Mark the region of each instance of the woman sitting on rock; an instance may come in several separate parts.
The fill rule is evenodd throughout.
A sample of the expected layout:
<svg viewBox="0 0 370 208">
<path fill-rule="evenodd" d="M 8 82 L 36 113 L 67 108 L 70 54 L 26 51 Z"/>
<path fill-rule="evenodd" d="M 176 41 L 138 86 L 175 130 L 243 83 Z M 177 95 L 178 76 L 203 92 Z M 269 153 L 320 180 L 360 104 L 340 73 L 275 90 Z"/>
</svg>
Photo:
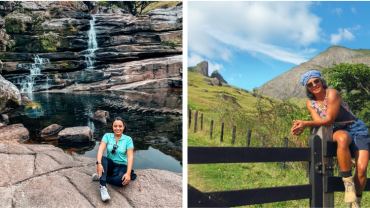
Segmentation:
<svg viewBox="0 0 370 208">
<path fill-rule="evenodd" d="M 120 116 L 114 119 L 112 127 L 114 133 L 108 133 L 104 135 L 99 147 L 97 154 L 97 173 L 93 174 L 92 179 L 96 181 L 100 180 L 100 187 L 102 200 L 105 201 L 110 199 L 106 186 L 106 182 L 117 186 L 124 186 L 128 184 L 131 180 L 135 180 L 136 175 L 132 169 L 133 165 L 134 151 L 133 143 L 131 138 L 123 134 L 126 130 L 127 126 L 124 122 Z M 107 157 L 103 156 L 103 152 L 107 146 Z"/>
<path fill-rule="evenodd" d="M 345 202 L 352 203 L 350 207 L 360 207 L 362 193 L 365 187 L 367 179 L 367 168 L 369 157 L 370 138 L 365 124 L 353 114 L 349 107 L 345 102 L 337 91 L 332 89 L 328 89 L 325 81 L 321 77 L 321 73 L 316 70 L 310 70 L 301 77 L 301 84 L 306 87 L 306 92 L 308 99 L 306 103 L 308 109 L 314 121 L 294 121 L 294 125 L 291 130 L 292 135 L 300 135 L 306 127 L 332 126 L 333 130 L 333 141 L 337 143 L 337 157 L 342 174 L 343 180 L 345 187 Z M 355 176 L 352 178 L 351 161 L 351 151 L 355 154 L 356 167 Z"/>
</svg>

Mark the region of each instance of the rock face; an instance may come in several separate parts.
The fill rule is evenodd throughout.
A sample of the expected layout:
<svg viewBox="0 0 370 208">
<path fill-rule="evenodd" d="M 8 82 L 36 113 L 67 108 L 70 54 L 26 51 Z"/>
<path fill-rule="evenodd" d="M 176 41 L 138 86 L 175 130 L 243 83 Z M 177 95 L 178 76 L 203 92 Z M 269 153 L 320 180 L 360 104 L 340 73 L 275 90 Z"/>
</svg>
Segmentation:
<svg viewBox="0 0 370 208">
<path fill-rule="evenodd" d="M 0 143 L 14 143 L 12 144 L 20 143 L 28 139 L 29 139 L 29 131 L 22 125 L 24 124 L 11 124 L 13 125 L 3 126 L 5 127 L 0 127 Z"/>
<path fill-rule="evenodd" d="M 216 78 L 213 78 L 212 83 L 214 86 L 222 86 L 222 83 L 220 82 L 221 81 Z"/>
<path fill-rule="evenodd" d="M 306 98 L 305 89 L 300 83 L 300 79 L 303 74 L 312 69 L 315 69 L 319 71 L 323 71 L 324 69 L 329 67 L 333 67 L 333 63 L 337 64 L 342 63 L 362 63 L 370 65 L 370 56 L 367 55 L 369 50 L 354 50 L 343 47 L 337 46 L 332 46 L 309 61 L 301 64 L 282 74 L 261 86 L 258 90 L 258 92 L 271 97 L 279 99 L 283 99 L 295 97 L 298 98 Z"/>
<path fill-rule="evenodd" d="M 0 202 L 0 207 L 49 207 L 53 208 L 60 207 L 117 207 L 118 204 L 121 207 L 182 207 L 182 176 L 178 174 L 167 171 L 150 169 L 140 170 L 134 170 L 138 177 L 132 181 L 125 187 L 118 187 L 107 184 L 108 193 L 112 199 L 107 202 L 102 202 L 100 194 L 99 181 L 92 181 L 91 175 L 96 172 L 95 159 L 83 157 L 76 154 L 72 155 L 65 154 L 62 150 L 51 145 L 36 145 L 8 144 L 0 143 L 0 157 L 7 161 L 0 170 L 0 192 L 2 199 Z M 140 184 L 141 190 L 137 189 Z"/>
<path fill-rule="evenodd" d="M 19 91 L 17 87 L 10 82 L 6 80 L 0 75 L 0 113 L 4 112 L 8 108 L 15 108 L 21 105 L 21 96 Z"/>
<path fill-rule="evenodd" d="M 63 128 L 63 127 L 57 124 L 53 124 L 43 129 L 40 133 L 41 138 L 43 138 L 45 140 L 51 140 L 58 139 L 57 135 Z"/>
<path fill-rule="evenodd" d="M 97 121 L 101 123 L 105 124 L 107 123 L 107 119 L 109 119 L 110 118 L 109 113 L 108 111 L 101 110 L 97 110 L 94 115 L 95 116 L 91 117 L 92 120 Z"/>
<path fill-rule="evenodd" d="M 58 137 L 60 138 L 58 138 L 60 142 L 87 142 L 91 140 L 92 136 L 90 127 L 84 126 L 86 127 L 74 127 L 66 128 L 63 130 L 59 132 Z"/>
<path fill-rule="evenodd" d="M 96 2 L 62 2 L 22 2 L 23 8 L 28 12 L 22 13 L 15 11 L 9 14 L 0 10 L 0 14 L 4 15 L 5 27 L 12 26 L 10 30 L 6 31 L 9 38 L 6 48 L 6 52 L 0 52 L 0 59 L 4 64 L 3 72 L 4 78 L 10 81 L 20 89 L 23 78 L 30 73 L 33 63 L 34 55 L 39 52 L 39 58 L 49 59 L 51 63 L 43 64 L 41 68 L 42 75 L 35 77 L 34 91 L 38 91 L 50 89 L 62 89 L 77 83 L 89 83 L 93 85 L 98 82 L 112 78 L 116 80 L 121 79 L 120 76 L 129 75 L 131 76 L 122 78 L 125 82 L 136 82 L 149 79 L 171 78 L 176 77 L 181 79 L 182 73 L 182 60 L 177 60 L 178 64 L 171 63 L 169 68 L 162 68 L 162 60 L 167 60 L 171 57 L 182 55 L 182 5 L 166 9 L 159 9 L 150 11 L 146 15 L 134 16 L 124 10 L 104 7 L 98 7 Z M 95 18 L 95 30 L 98 49 L 94 51 L 96 60 L 94 69 L 85 70 L 87 66 L 85 62 L 89 39 L 88 32 L 91 28 L 90 21 Z M 145 67 L 141 70 L 138 65 L 133 71 L 125 67 L 138 60 L 142 65 L 146 65 L 146 60 L 153 60 L 158 59 L 158 63 L 150 63 L 152 67 Z M 0 5 L 6 8 L 10 5 L 4 4 Z M 38 14 L 40 19 L 35 19 Z M 153 71 L 148 74 L 148 70 Z"/>
<path fill-rule="evenodd" d="M 221 82 L 227 84 L 227 83 L 224 79 L 221 74 L 219 74 L 218 70 L 216 70 L 212 72 L 211 77 L 212 78 L 216 78 Z"/>
<path fill-rule="evenodd" d="M 223 94 L 219 94 L 218 97 L 223 99 L 224 100 L 232 102 L 232 103 L 241 108 L 241 106 L 239 105 L 234 97 Z"/>
<path fill-rule="evenodd" d="M 194 67 L 188 67 L 188 70 L 194 72 L 195 72 L 208 77 L 208 63 L 207 61 L 203 61 L 201 62 Z"/>
</svg>

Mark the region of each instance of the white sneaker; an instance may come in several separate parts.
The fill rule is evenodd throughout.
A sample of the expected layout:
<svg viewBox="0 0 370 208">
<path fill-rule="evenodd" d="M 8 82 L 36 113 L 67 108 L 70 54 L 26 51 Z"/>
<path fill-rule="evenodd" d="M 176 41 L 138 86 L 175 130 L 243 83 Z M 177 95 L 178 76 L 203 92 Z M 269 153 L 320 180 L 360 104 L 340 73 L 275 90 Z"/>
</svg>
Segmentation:
<svg viewBox="0 0 370 208">
<path fill-rule="evenodd" d="M 106 186 L 102 186 L 100 185 L 101 194 L 102 200 L 102 201 L 106 201 L 110 199 L 110 197 L 107 190 Z"/>
<path fill-rule="evenodd" d="M 92 180 L 95 181 L 99 181 L 99 178 L 97 173 L 94 173 L 92 176 Z"/>
</svg>

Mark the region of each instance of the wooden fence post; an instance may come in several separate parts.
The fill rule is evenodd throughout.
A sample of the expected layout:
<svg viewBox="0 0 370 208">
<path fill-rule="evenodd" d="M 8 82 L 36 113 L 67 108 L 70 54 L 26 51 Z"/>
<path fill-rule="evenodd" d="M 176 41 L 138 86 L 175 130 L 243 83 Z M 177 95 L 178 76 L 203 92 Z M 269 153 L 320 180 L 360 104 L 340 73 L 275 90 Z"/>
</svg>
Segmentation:
<svg viewBox="0 0 370 208">
<path fill-rule="evenodd" d="M 288 138 L 285 137 L 284 140 L 284 147 L 288 147 Z M 285 167 L 285 162 L 281 162 L 281 169 L 284 169 Z"/>
<path fill-rule="evenodd" d="M 263 135 L 262 137 L 261 144 L 262 142 L 262 147 L 265 147 L 265 135 Z"/>
<path fill-rule="evenodd" d="M 203 114 L 201 114 L 201 129 L 202 131 L 203 123 Z"/>
<path fill-rule="evenodd" d="M 197 123 L 198 111 L 195 111 L 194 125 L 194 133 L 196 133 L 197 127 Z"/>
<path fill-rule="evenodd" d="M 333 141 L 332 136 L 333 135 L 331 127 L 322 126 L 320 127 L 311 128 L 310 133 L 312 135 L 317 135 L 320 137 L 322 144 L 322 153 L 321 153 L 324 157 L 323 156 L 321 163 L 322 161 L 323 178 L 333 176 L 333 158 L 331 157 L 325 157 L 327 148 L 327 141 Z M 323 207 L 334 207 L 334 192 L 326 192 L 328 193 L 323 193 Z"/>
<path fill-rule="evenodd" d="M 223 137 L 224 127 L 224 123 L 222 123 L 221 130 L 221 135 L 220 142 L 223 142 Z"/>
<path fill-rule="evenodd" d="M 309 138 L 309 146 L 311 149 L 310 173 L 309 181 L 312 186 L 312 194 L 310 200 L 310 207 L 327 207 L 323 205 L 323 203 L 324 187 L 323 178 L 321 174 L 319 173 L 319 169 L 316 169 L 317 165 L 321 163 L 322 161 L 322 145 L 320 137 L 316 135 L 311 135 Z M 330 206 L 333 207 L 335 206 Z"/>
<path fill-rule="evenodd" d="M 211 120 L 210 133 L 210 139 L 212 139 L 213 126 L 213 122 L 215 121 Z"/>
<path fill-rule="evenodd" d="M 236 126 L 233 126 L 233 131 L 231 144 L 234 144 L 235 140 L 235 135 L 236 137 L 235 133 L 236 135 Z"/>
<path fill-rule="evenodd" d="M 189 116 L 188 114 L 189 118 L 189 129 L 191 125 L 191 109 L 189 109 Z"/>
<path fill-rule="evenodd" d="M 249 130 L 247 136 L 246 146 L 249 147 L 250 146 L 251 134 L 251 130 Z"/>
</svg>

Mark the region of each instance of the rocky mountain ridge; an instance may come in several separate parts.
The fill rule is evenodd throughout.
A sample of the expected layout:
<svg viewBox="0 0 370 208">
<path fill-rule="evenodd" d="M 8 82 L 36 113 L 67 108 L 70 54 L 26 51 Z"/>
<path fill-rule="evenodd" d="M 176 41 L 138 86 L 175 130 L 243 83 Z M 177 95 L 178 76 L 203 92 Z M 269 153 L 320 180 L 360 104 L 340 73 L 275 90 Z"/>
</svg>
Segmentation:
<svg viewBox="0 0 370 208">
<path fill-rule="evenodd" d="M 258 89 L 258 92 L 271 97 L 278 99 L 301 98 L 306 98 L 305 89 L 300 83 L 300 79 L 303 74 L 312 69 L 322 71 L 326 68 L 333 67 L 333 64 L 346 63 L 362 63 L 370 65 L 370 50 L 361 49 L 357 50 L 349 49 L 344 47 L 338 46 L 332 46 L 325 51 L 319 54 L 315 57 L 308 61 L 297 66 L 269 81 L 263 85 Z"/>
</svg>

